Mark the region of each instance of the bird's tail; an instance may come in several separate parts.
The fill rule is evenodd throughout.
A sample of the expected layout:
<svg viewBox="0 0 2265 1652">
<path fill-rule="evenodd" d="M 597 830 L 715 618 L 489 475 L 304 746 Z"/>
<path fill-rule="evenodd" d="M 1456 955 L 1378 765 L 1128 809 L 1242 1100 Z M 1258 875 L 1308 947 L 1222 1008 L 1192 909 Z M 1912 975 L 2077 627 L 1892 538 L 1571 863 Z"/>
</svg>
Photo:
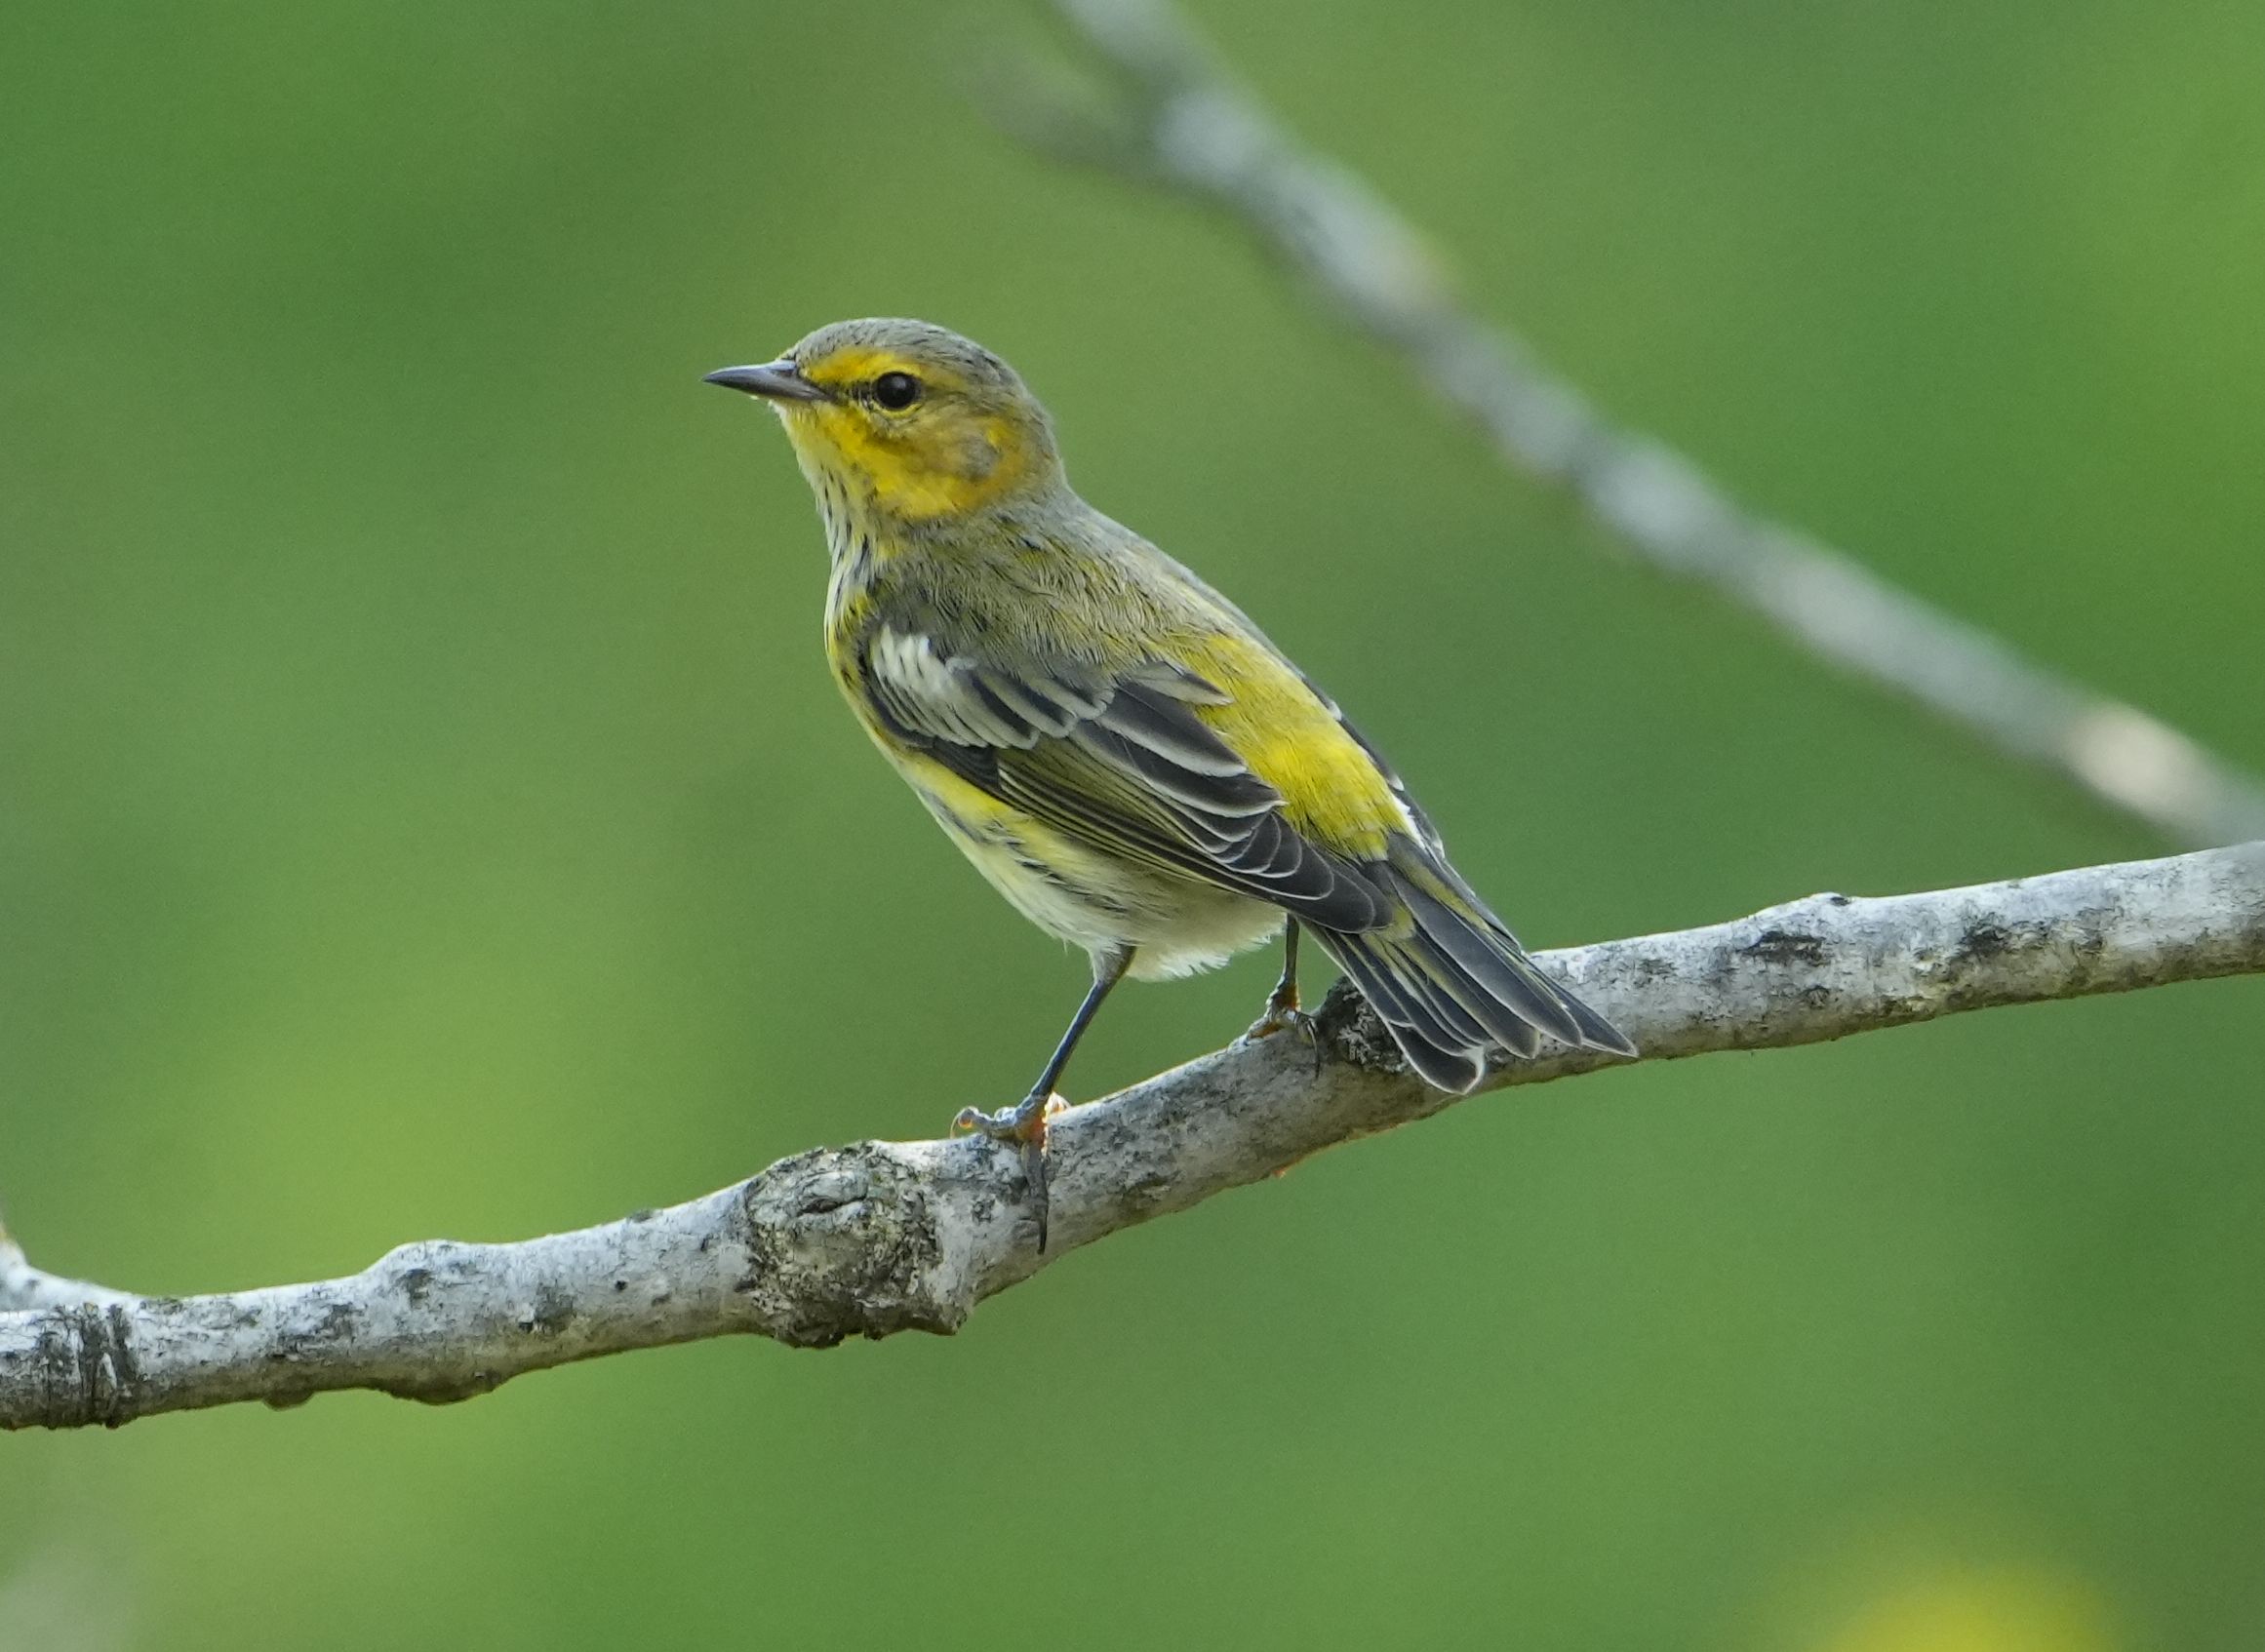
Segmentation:
<svg viewBox="0 0 2265 1652">
<path fill-rule="evenodd" d="M 1349 933 L 1307 925 L 1389 1028 L 1411 1065 L 1432 1085 L 1457 1094 L 1478 1084 L 1492 1052 L 1534 1055 L 1542 1033 L 1566 1044 L 1635 1056 L 1636 1047 L 1625 1036 L 1543 971 L 1444 860 L 1404 840 L 1374 873 L 1402 910 L 1394 922 L 1378 930 Z"/>
</svg>

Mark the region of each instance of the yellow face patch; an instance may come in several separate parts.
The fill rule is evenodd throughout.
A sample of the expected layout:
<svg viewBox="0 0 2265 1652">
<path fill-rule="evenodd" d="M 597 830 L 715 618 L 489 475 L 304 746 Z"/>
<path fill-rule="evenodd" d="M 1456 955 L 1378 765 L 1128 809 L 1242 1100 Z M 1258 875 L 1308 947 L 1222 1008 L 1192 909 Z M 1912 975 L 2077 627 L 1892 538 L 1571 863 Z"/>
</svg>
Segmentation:
<svg viewBox="0 0 2265 1652">
<path fill-rule="evenodd" d="M 1013 416 L 968 400 L 966 385 L 936 364 L 912 361 L 890 350 L 852 346 L 801 367 L 804 377 L 828 393 L 828 400 L 779 404 L 789 437 L 803 462 L 837 478 L 882 512 L 901 520 L 924 523 L 971 514 L 1013 487 L 1026 475 L 1031 456 L 1028 435 Z M 909 408 L 893 412 L 872 397 L 867 387 L 891 373 L 908 374 L 921 384 L 921 398 Z"/>
<path fill-rule="evenodd" d="M 892 516 L 921 522 L 969 514 L 1008 490 L 1024 472 L 1009 421 L 961 410 L 938 409 L 920 422 L 892 427 L 888 415 L 854 402 L 790 405 L 782 410 L 790 439 L 803 459 L 836 476 Z"/>
<path fill-rule="evenodd" d="M 799 363 L 801 374 L 811 382 L 839 395 L 860 383 L 869 382 L 890 372 L 908 372 L 930 382 L 939 377 L 934 369 L 914 363 L 896 351 L 877 347 L 850 346 L 834 350 L 818 359 Z"/>
</svg>

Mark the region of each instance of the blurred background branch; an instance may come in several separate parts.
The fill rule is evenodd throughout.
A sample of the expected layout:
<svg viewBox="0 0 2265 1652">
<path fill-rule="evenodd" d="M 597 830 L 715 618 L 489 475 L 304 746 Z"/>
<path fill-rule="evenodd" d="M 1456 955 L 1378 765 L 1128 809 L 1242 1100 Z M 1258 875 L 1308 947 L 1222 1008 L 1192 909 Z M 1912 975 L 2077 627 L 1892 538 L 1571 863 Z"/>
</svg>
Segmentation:
<svg viewBox="0 0 2265 1652">
<path fill-rule="evenodd" d="M 1345 322 L 1401 356 L 1434 392 L 1477 420 L 1508 462 L 1571 495 L 1618 543 L 1655 570 L 1708 585 L 1820 659 L 1906 695 L 2005 752 L 2057 770 L 2100 802 L 2143 820 L 2173 843 L 2201 846 L 2265 838 L 2265 784 L 2160 719 L 2030 660 L 2006 641 L 1878 576 L 1843 552 L 1746 509 L 1692 460 L 1653 438 L 1613 425 L 1508 328 L 1469 313 L 1425 241 L 1372 187 L 1327 156 L 1300 143 L 1250 91 L 1228 74 L 1169 0 L 1055 0 L 1055 8 L 1108 83 L 1028 51 L 986 70 L 982 98 L 1002 128 L 1043 153 L 1181 193 L 1220 210 L 1323 296 Z"/>
<path fill-rule="evenodd" d="M 1368 1006 L 1340 981 L 1319 1017 L 1333 1059 L 1317 1065 L 1294 1037 L 1241 1043 L 1058 1117 L 1052 1131 L 1053 1249 L 1037 1252 L 1025 1187 L 1012 1154 L 979 1140 L 860 1144 L 795 1155 L 733 1189 L 594 1228 L 512 1244 L 414 1243 L 349 1278 L 189 1299 L 139 1299 L 39 1274 L 0 1236 L 0 1429 L 115 1426 L 143 1415 L 257 1399 L 291 1404 L 319 1392 L 362 1387 L 437 1402 L 482 1395 L 516 1374 L 616 1352 L 750 1331 L 806 1347 L 908 1329 L 954 1331 L 978 1303 L 1081 1244 L 1278 1172 L 1328 1147 L 1432 1115 L 1456 1102 L 1410 1076 Z M 1542 954 L 1542 962 L 1639 1042 L 1647 1059 L 1800 1044 L 1982 1008 L 2265 970 L 2265 843 L 1894 898 L 1817 895 L 1725 924 Z M 1495 1074 L 1490 1087 L 1547 1081 L 1616 1064 L 1610 1057 L 1556 1047 Z"/>
</svg>

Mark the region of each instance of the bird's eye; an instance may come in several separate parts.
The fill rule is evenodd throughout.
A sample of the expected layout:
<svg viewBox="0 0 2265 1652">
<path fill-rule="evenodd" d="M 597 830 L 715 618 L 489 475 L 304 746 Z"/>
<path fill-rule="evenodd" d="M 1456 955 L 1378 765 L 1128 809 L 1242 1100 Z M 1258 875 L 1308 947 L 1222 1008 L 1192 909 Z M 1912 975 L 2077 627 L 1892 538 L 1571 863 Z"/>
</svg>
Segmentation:
<svg viewBox="0 0 2265 1652">
<path fill-rule="evenodd" d="M 918 401 L 922 393 L 921 382 L 909 373 L 890 372 L 877 376 L 872 385 L 872 397 L 880 407 L 893 412 L 903 412 Z"/>
</svg>

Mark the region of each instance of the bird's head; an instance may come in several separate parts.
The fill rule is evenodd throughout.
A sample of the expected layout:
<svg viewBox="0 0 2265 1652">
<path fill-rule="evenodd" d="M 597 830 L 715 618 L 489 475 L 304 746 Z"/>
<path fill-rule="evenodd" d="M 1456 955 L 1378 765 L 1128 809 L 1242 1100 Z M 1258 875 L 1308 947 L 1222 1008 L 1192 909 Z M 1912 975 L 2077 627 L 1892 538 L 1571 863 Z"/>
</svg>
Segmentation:
<svg viewBox="0 0 2265 1652">
<path fill-rule="evenodd" d="M 830 487 L 841 490 L 849 507 L 911 526 L 940 525 L 1060 485 L 1060 466 L 1048 414 L 1011 367 L 978 345 L 942 328 L 910 319 L 868 319 L 837 323 L 814 332 L 776 361 L 710 373 L 708 381 L 762 398 L 779 414 L 806 474 L 824 499 Z"/>
</svg>

